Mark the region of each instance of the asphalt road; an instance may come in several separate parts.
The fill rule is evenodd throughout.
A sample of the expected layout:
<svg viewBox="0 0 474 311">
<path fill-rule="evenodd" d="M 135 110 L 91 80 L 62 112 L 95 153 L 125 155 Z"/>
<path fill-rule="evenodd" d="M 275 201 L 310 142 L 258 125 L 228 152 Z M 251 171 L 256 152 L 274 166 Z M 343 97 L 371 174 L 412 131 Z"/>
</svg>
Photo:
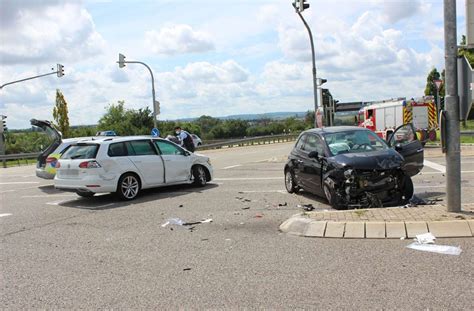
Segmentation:
<svg viewBox="0 0 474 311">
<path fill-rule="evenodd" d="M 2 309 L 65 308 L 202 309 L 206 308 L 347 309 L 474 309 L 474 239 L 438 239 L 437 244 L 460 246 L 463 251 L 460 257 L 421 252 L 405 248 L 411 241 L 391 240 L 356 240 L 300 238 L 280 233 L 277 228 L 281 222 L 300 211 L 298 204 L 311 203 L 318 209 L 330 209 L 323 200 L 310 195 L 290 195 L 284 191 L 282 168 L 292 144 L 270 145 L 203 152 L 211 156 L 215 171 L 215 181 L 205 188 L 177 187 L 148 190 L 133 202 L 120 202 L 111 195 L 102 195 L 89 199 L 79 198 L 74 194 L 55 191 L 51 182 L 35 178 L 33 166 L 0 169 L 0 189 L 1 283 L 0 304 Z M 437 150 L 427 150 L 428 165 L 414 180 L 416 192 L 421 196 L 431 198 L 444 196 L 443 157 Z M 474 202 L 474 152 L 462 155 L 462 182 L 463 202 Z M 171 217 L 191 222 L 212 218 L 213 222 L 191 226 L 163 225 Z"/>
</svg>

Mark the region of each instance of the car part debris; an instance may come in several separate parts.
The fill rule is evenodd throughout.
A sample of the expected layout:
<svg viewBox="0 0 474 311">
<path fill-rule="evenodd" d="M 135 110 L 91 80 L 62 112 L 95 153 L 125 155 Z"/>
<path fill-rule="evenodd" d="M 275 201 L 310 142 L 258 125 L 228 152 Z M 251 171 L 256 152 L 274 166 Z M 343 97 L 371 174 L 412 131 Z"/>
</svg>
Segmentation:
<svg viewBox="0 0 474 311">
<path fill-rule="evenodd" d="M 263 214 L 257 214 L 253 217 L 256 218 L 262 218 L 263 216 Z"/>
<path fill-rule="evenodd" d="M 462 251 L 460 247 L 449 246 L 445 245 L 425 244 L 421 244 L 417 242 L 414 242 L 406 246 L 407 248 L 412 249 L 428 252 L 432 252 L 437 253 L 451 255 L 460 255 Z"/>
<path fill-rule="evenodd" d="M 210 218 L 195 222 L 186 222 L 179 218 L 171 218 L 161 225 L 163 227 L 165 227 L 169 225 L 189 226 L 192 226 L 198 224 L 209 223 L 213 221 L 214 220 Z"/>
<path fill-rule="evenodd" d="M 437 204 L 435 203 L 443 200 L 439 198 L 431 200 L 427 200 L 423 198 L 421 198 L 415 195 L 414 194 L 410 200 L 409 199 L 409 204 L 405 205 L 408 207 L 415 207 L 421 205 L 432 205 Z"/>
<path fill-rule="evenodd" d="M 416 235 L 415 239 L 414 239 L 417 243 L 422 244 L 434 244 L 436 237 L 430 232 L 427 233 Z"/>
<path fill-rule="evenodd" d="M 247 210 L 251 208 L 249 207 L 243 207 L 240 209 L 245 210 Z"/>
<path fill-rule="evenodd" d="M 279 203 L 278 206 L 281 207 L 286 206 L 289 204 L 286 202 L 282 203 Z"/>
<path fill-rule="evenodd" d="M 190 268 L 184 268 L 183 271 L 190 271 L 192 269 Z"/>
<path fill-rule="evenodd" d="M 301 208 L 306 211 L 313 211 L 315 209 L 313 205 L 311 204 L 304 204 L 302 205 L 297 205 L 298 208 Z"/>
</svg>

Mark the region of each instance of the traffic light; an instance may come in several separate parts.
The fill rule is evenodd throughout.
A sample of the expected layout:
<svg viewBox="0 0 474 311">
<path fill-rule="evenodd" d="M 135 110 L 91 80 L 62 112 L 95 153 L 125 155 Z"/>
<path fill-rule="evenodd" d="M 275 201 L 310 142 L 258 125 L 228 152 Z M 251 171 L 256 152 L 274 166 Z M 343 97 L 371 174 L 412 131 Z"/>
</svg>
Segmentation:
<svg viewBox="0 0 474 311">
<path fill-rule="evenodd" d="M 303 12 L 306 9 L 310 7 L 310 4 L 305 2 L 308 2 L 305 0 L 298 0 L 299 4 L 298 6 L 298 10 L 299 12 Z"/>
<path fill-rule="evenodd" d="M 160 113 L 160 102 L 156 100 L 155 99 L 155 103 L 154 107 L 156 115 L 159 115 Z"/>
<path fill-rule="evenodd" d="M 57 76 L 60 77 L 64 76 L 64 66 L 60 64 L 57 64 Z"/>
<path fill-rule="evenodd" d="M 1 133 L 6 132 L 8 129 L 6 125 L 6 120 L 4 120 L 8 117 L 4 115 L 1 115 L 1 128 L 0 126 Z"/>
<path fill-rule="evenodd" d="M 317 86 L 320 86 L 327 82 L 327 79 L 317 78 L 316 82 Z"/>
<path fill-rule="evenodd" d="M 125 67 L 125 57 L 124 55 L 119 53 L 119 58 L 118 65 L 119 63 L 119 68 L 121 68 Z"/>
</svg>

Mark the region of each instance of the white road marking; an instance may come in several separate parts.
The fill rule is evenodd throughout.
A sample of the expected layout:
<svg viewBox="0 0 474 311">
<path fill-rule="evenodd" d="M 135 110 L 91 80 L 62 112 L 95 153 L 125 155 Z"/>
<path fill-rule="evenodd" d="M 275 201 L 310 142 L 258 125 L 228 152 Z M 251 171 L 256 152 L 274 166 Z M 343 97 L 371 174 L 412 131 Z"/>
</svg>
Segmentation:
<svg viewBox="0 0 474 311">
<path fill-rule="evenodd" d="M 31 187 L 23 188 L 9 190 L 1 191 L 0 190 L 0 194 L 10 192 L 15 192 L 21 190 L 35 189 L 39 188 L 35 186 L 36 187 Z"/>
<path fill-rule="evenodd" d="M 21 184 L 39 184 L 39 182 L 9 182 L 7 183 L 0 183 L 0 185 L 6 185 Z"/>
<path fill-rule="evenodd" d="M 281 177 L 268 177 L 254 178 L 248 177 L 250 178 L 216 178 L 213 180 L 220 181 L 240 181 L 257 180 L 283 180 L 283 176 Z"/>
<path fill-rule="evenodd" d="M 436 174 L 444 174 L 447 172 L 443 172 L 437 171 L 439 172 L 422 172 L 421 175 Z M 461 171 L 462 174 L 474 173 L 474 171 Z"/>
<path fill-rule="evenodd" d="M 285 194 L 288 192 L 285 190 L 255 190 L 253 191 L 239 191 L 239 193 L 281 193 Z"/>
<path fill-rule="evenodd" d="M 11 216 L 13 214 L 7 213 L 2 213 L 4 214 L 0 214 L 0 218 L 1 217 Z"/>
<path fill-rule="evenodd" d="M 424 165 L 439 171 L 443 173 L 447 172 L 446 171 L 446 167 L 443 165 L 438 164 L 434 162 L 429 161 L 425 159 L 424 161 Z"/>
<path fill-rule="evenodd" d="M 22 196 L 22 198 L 34 198 L 51 197 L 76 197 L 76 195 L 74 194 L 46 194 L 44 195 L 30 195 Z"/>
<path fill-rule="evenodd" d="M 225 170 L 233 168 L 243 166 L 241 164 L 237 164 L 237 165 L 228 166 L 223 168 Z"/>
</svg>

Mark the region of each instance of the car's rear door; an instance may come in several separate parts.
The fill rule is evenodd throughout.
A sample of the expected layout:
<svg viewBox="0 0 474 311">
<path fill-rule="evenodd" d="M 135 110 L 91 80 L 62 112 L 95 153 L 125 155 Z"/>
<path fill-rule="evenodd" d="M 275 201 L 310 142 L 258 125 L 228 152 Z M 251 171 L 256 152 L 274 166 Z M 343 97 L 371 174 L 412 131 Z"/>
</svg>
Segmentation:
<svg viewBox="0 0 474 311">
<path fill-rule="evenodd" d="M 62 140 L 62 136 L 60 132 L 51 124 L 51 122 L 45 120 L 41 120 L 31 119 L 30 122 L 32 126 L 38 127 L 45 131 L 47 135 L 51 138 L 51 144 L 39 155 L 37 159 L 38 163 L 37 162 L 37 167 L 45 167 L 47 157 L 61 144 Z"/>
<path fill-rule="evenodd" d="M 417 139 L 416 132 L 412 124 L 404 124 L 396 129 L 390 138 L 389 145 L 393 148 L 403 156 L 405 160 L 403 165 L 403 169 L 408 176 L 413 176 L 419 173 L 423 167 L 424 155 L 424 149 L 422 143 Z"/>
<path fill-rule="evenodd" d="M 158 149 L 164 162 L 165 170 L 165 183 L 172 183 L 181 182 L 185 181 L 190 180 L 191 174 L 191 158 L 188 152 L 182 148 L 173 143 L 163 140 L 154 140 L 154 144 Z"/>
<path fill-rule="evenodd" d="M 151 140 L 143 139 L 145 140 L 131 140 L 126 143 L 128 151 L 128 157 L 139 171 L 144 180 L 142 182 L 142 186 L 145 182 L 145 186 L 154 186 L 159 185 L 164 183 L 164 174 L 163 161 L 160 155 L 156 151 L 153 145 Z"/>
<path fill-rule="evenodd" d="M 303 165 L 303 161 L 304 157 L 308 154 L 304 151 L 306 139 L 309 134 L 302 134 L 295 145 L 289 157 L 291 162 L 291 165 L 295 178 L 297 184 L 305 189 L 305 182 L 303 173 L 302 175 Z"/>
</svg>

